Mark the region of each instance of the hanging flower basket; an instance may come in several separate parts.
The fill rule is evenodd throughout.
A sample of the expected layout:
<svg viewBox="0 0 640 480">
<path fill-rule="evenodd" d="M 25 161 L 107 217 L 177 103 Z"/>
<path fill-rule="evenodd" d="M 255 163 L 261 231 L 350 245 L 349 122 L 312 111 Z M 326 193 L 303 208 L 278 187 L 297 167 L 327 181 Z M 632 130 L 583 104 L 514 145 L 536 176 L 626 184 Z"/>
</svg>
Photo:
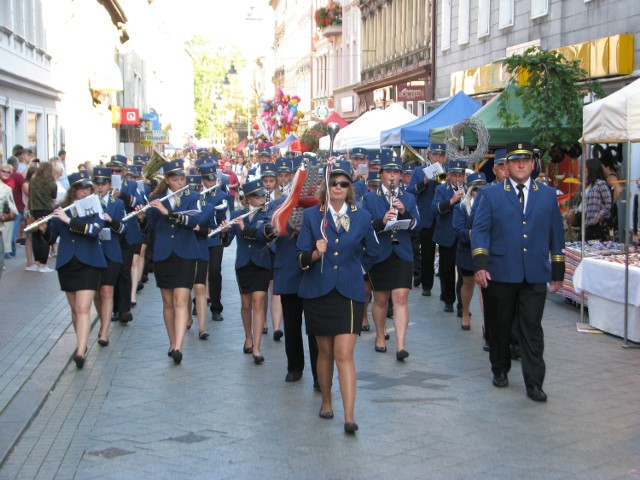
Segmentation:
<svg viewBox="0 0 640 480">
<path fill-rule="evenodd" d="M 340 4 L 330 1 L 327 6 L 318 8 L 315 13 L 315 20 L 317 28 L 321 30 L 325 29 L 326 27 L 342 25 L 342 8 Z"/>
</svg>

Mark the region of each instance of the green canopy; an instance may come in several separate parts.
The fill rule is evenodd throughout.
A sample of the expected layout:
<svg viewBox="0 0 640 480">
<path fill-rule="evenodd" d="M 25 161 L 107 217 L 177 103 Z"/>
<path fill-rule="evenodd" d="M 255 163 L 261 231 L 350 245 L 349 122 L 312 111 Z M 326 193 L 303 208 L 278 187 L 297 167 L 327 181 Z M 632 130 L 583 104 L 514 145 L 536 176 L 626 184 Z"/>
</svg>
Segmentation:
<svg viewBox="0 0 640 480">
<path fill-rule="evenodd" d="M 505 146 L 508 142 L 530 141 L 531 137 L 530 129 L 531 121 L 528 119 L 523 119 L 523 108 L 521 99 L 515 95 L 518 87 L 510 86 L 510 90 L 508 106 L 509 111 L 519 117 L 518 126 L 510 128 L 504 128 L 502 119 L 498 117 L 499 103 L 502 93 L 498 95 L 474 114 L 471 116 L 483 122 L 489 133 L 489 146 L 494 147 Z M 454 125 L 446 127 L 434 128 L 430 130 L 430 141 L 433 143 L 445 143 L 445 131 Z M 475 146 L 477 143 L 477 138 L 470 128 L 464 128 L 464 142 L 465 146 Z"/>
</svg>

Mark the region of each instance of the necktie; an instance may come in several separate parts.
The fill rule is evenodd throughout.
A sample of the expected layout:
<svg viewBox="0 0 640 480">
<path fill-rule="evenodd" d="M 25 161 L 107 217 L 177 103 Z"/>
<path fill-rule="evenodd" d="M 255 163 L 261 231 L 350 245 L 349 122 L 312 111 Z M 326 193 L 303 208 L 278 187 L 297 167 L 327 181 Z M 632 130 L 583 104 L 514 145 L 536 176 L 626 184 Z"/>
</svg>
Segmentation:
<svg viewBox="0 0 640 480">
<path fill-rule="evenodd" d="M 521 205 L 523 211 L 524 211 L 525 205 L 525 200 L 523 190 L 525 187 L 524 185 L 520 184 L 517 185 L 518 193 L 518 199 Z"/>
<path fill-rule="evenodd" d="M 345 214 L 338 214 L 337 217 L 337 224 L 336 226 L 339 231 L 340 227 L 344 228 L 345 232 L 348 232 L 349 230 L 350 225 L 350 221 L 349 217 Z"/>
</svg>

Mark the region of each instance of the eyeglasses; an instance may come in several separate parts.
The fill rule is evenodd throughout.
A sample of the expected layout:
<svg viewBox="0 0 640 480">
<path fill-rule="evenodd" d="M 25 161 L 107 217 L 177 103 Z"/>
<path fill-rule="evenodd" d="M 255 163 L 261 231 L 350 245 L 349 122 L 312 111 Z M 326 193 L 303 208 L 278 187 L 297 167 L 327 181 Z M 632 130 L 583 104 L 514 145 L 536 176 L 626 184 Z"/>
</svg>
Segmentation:
<svg viewBox="0 0 640 480">
<path fill-rule="evenodd" d="M 4 173 L 9 174 L 12 172 L 9 170 L 0 170 L 0 173 Z"/>
<path fill-rule="evenodd" d="M 351 184 L 347 181 L 333 181 L 328 184 L 332 187 L 336 187 L 339 186 L 342 188 L 348 188 L 350 185 Z"/>
</svg>

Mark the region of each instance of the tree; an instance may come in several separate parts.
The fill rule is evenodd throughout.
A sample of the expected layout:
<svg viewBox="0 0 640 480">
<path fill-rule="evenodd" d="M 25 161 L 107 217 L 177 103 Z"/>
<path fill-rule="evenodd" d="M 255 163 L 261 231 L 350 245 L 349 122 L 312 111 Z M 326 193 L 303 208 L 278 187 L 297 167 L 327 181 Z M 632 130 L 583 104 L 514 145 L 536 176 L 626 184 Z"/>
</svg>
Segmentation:
<svg viewBox="0 0 640 480">
<path fill-rule="evenodd" d="M 522 99 L 524 117 L 531 120 L 531 142 L 539 148 L 546 163 L 550 162 L 549 153 L 554 146 L 567 150 L 576 144 L 582 133 L 582 111 L 585 96 L 591 92 L 596 98 L 603 97 L 604 93 L 598 81 L 587 81 L 587 72 L 581 68 L 579 60 L 568 60 L 559 51 L 545 50 L 535 47 L 530 47 L 522 54 L 512 56 L 504 60 L 504 64 L 511 77 L 510 83 L 519 83 L 523 88 L 505 89 L 501 95 L 498 114 L 507 128 L 518 125 L 518 117 L 508 110 L 508 97 L 514 89 L 516 95 Z"/>
</svg>

